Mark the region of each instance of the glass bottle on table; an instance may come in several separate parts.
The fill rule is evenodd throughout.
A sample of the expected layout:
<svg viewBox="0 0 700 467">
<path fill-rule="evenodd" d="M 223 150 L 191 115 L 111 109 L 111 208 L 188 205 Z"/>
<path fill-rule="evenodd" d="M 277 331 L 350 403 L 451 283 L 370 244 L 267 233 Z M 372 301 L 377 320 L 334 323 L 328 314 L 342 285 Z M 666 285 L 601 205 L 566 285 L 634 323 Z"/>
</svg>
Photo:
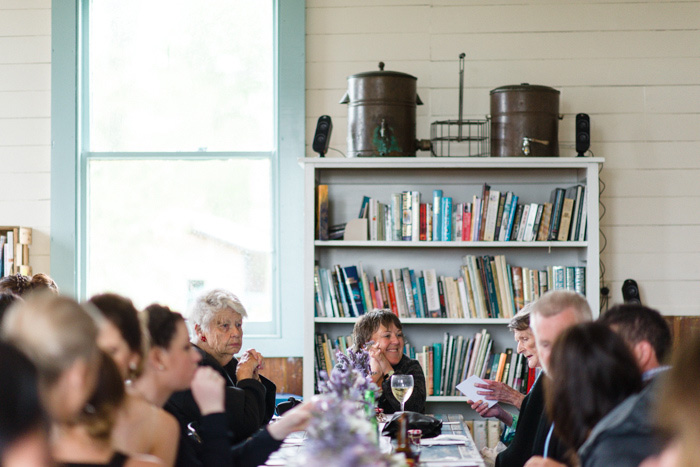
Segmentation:
<svg viewBox="0 0 700 467">
<path fill-rule="evenodd" d="M 408 418 L 407 413 L 403 412 L 399 414 L 398 420 L 397 441 L 396 453 L 404 455 L 406 463 L 409 467 L 417 466 L 417 459 L 409 441 L 408 432 Z"/>
</svg>

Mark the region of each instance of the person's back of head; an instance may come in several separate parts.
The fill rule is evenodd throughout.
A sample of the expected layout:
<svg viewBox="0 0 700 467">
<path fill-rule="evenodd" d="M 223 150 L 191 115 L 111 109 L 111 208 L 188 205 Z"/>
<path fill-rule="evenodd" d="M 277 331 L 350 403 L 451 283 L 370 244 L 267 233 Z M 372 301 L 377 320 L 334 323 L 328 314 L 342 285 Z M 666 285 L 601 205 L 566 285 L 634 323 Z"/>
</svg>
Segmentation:
<svg viewBox="0 0 700 467">
<path fill-rule="evenodd" d="M 592 321 L 593 317 L 591 309 L 585 297 L 577 292 L 565 290 L 553 290 L 545 293 L 538 299 L 532 303 L 530 308 L 531 318 L 535 316 L 548 317 L 554 316 L 568 309 L 572 310 L 576 318 L 577 323 Z"/>
<path fill-rule="evenodd" d="M 598 318 L 600 322 L 610 327 L 616 332 L 621 335 L 630 347 L 644 341 L 648 342 L 654 350 L 657 363 L 662 363 L 669 357 L 672 341 L 670 329 L 663 317 L 658 311 L 639 304 L 621 304 L 611 308 Z"/>
<path fill-rule="evenodd" d="M 20 441 L 34 432 L 47 443 L 44 447 L 48 447 L 48 430 L 47 421 L 39 399 L 38 389 L 37 372 L 35 367 L 23 353 L 8 343 L 0 342 L 0 399 L 0 465 L 9 465 L 9 458 L 13 456 L 13 447 Z M 48 454 L 41 452 L 37 455 Z"/>
<path fill-rule="evenodd" d="M 577 449 L 582 445 L 597 422 L 631 394 L 638 392 L 642 389 L 641 375 L 635 363 L 633 355 L 621 337 L 606 326 L 596 322 L 587 322 L 570 327 L 562 332 L 554 344 L 550 358 L 548 377 L 545 381 L 545 404 L 547 412 L 555 427 L 555 433 L 569 445 Z"/>
<path fill-rule="evenodd" d="M 92 315 L 71 298 L 52 294 L 31 294 L 25 300 L 14 304 L 7 312 L 2 324 L 2 337 L 14 345 L 24 353 L 36 367 L 38 371 L 40 390 L 46 407 L 53 416 L 72 415 L 67 412 L 77 408 L 91 393 L 94 382 L 94 367 L 99 353 L 96 342 L 97 326 Z M 80 366 L 79 373 L 83 376 L 73 381 L 84 380 L 86 387 L 73 387 L 74 404 L 67 403 L 62 406 L 46 402 L 46 397 L 50 391 L 69 369 L 74 369 L 76 364 Z"/>
<path fill-rule="evenodd" d="M 58 286 L 52 278 L 43 273 L 37 273 L 30 277 L 17 272 L 17 274 L 7 276 L 0 279 L 0 292 L 11 292 L 19 296 L 25 296 L 30 293 L 35 292 L 47 292 L 58 293 Z"/>
</svg>

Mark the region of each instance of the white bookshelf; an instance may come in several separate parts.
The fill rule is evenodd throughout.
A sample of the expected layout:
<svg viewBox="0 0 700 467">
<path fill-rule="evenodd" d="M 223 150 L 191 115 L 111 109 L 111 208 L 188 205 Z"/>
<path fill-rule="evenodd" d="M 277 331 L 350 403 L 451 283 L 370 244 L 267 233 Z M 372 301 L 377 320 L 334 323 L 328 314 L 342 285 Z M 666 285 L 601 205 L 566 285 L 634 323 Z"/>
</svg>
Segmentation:
<svg viewBox="0 0 700 467">
<path fill-rule="evenodd" d="M 599 308 L 599 174 L 604 158 L 458 158 L 444 157 L 388 158 L 307 158 L 299 160 L 304 172 L 304 334 L 304 397 L 310 397 L 314 392 L 314 337 L 316 333 L 328 333 L 330 337 L 350 334 L 356 318 L 320 318 L 314 316 L 314 264 L 317 260 L 321 267 L 356 265 L 362 263 L 364 270 L 372 277 L 381 269 L 407 267 L 418 270 L 436 268 L 438 275 L 457 276 L 464 255 L 505 255 L 509 263 L 536 268 L 552 265 L 586 266 L 586 296 L 595 314 Z M 440 189 L 456 203 L 471 201 L 473 194 L 480 196 L 483 183 L 488 183 L 494 190 L 515 192 L 523 203 L 548 203 L 552 189 L 582 184 L 586 186 L 587 206 L 587 240 L 572 242 L 466 242 L 342 241 L 315 241 L 315 192 L 318 184 L 327 184 L 329 188 L 329 225 L 340 224 L 357 217 L 363 195 L 389 203 L 391 194 L 408 190 L 420 190 L 422 202 L 432 202 L 432 190 Z M 478 330 L 487 329 L 494 337 L 494 350 L 500 352 L 507 347 L 516 348 L 513 338 L 506 326 L 508 319 L 403 318 L 402 322 L 407 339 L 415 347 L 440 342 L 445 331 L 472 337 Z M 451 405 L 461 403 L 465 412 L 464 396 L 429 396 L 427 410 L 442 414 Z"/>
</svg>

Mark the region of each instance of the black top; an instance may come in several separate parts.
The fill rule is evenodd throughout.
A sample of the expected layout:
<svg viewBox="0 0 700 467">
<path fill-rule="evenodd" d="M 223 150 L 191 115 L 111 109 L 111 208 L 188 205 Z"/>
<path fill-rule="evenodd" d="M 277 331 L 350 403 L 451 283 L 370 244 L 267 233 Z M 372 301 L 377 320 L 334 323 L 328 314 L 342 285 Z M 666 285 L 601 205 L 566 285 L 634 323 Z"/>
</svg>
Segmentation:
<svg viewBox="0 0 700 467">
<path fill-rule="evenodd" d="M 425 377 L 422 368 L 417 360 L 412 360 L 404 354 L 398 364 L 393 367 L 395 374 L 413 375 L 414 382 L 414 386 L 412 394 L 405 405 L 405 410 L 421 413 L 425 413 L 426 391 Z M 401 404 L 393 395 L 391 388 L 390 378 L 386 378 L 381 384 L 382 394 L 377 401 L 377 407 L 383 409 L 385 414 L 391 414 L 401 410 Z"/>
<path fill-rule="evenodd" d="M 495 467 L 522 467 L 532 454 L 538 425 L 544 411 L 544 400 L 542 378 L 538 377 L 532 387 L 530 391 L 523 400 L 514 436 L 508 448 L 497 455 Z"/>
<path fill-rule="evenodd" d="M 177 457 L 175 465 L 179 467 L 254 467 L 265 463 L 270 454 L 281 447 L 282 442 L 274 439 L 266 429 L 262 429 L 242 443 L 232 446 L 229 440 L 226 414 L 218 413 L 204 416 L 197 422 L 190 422 L 186 415 L 169 403 L 163 408 L 177 418 L 181 430 Z"/>
<path fill-rule="evenodd" d="M 111 459 L 106 463 L 101 464 L 91 463 L 76 463 L 70 462 L 58 464 L 61 466 L 66 467 L 120 467 L 124 465 L 129 458 L 124 454 L 119 452 L 115 452 Z"/>
<path fill-rule="evenodd" d="M 231 437 L 230 442 L 235 443 L 243 441 L 269 422 L 274 411 L 274 401 L 276 388 L 273 383 L 261 376 L 261 382 L 254 379 L 248 379 L 237 381 L 235 377 L 235 369 L 238 361 L 234 359 L 223 368 L 211 355 L 195 346 L 202 356 L 200 366 L 209 366 L 218 371 L 227 382 L 226 395 L 226 411 L 228 422 L 228 432 Z M 190 422 L 200 420 L 201 414 L 190 389 L 174 393 L 168 401 L 168 405 L 181 414 L 183 418 Z"/>
<path fill-rule="evenodd" d="M 573 465 L 569 456 L 570 447 L 562 441 L 553 431 L 552 433 L 546 457 L 567 465 Z M 547 437 L 550 431 L 552 424 L 547 415 L 545 410 L 543 410 L 536 431 L 532 455 L 535 456 L 544 456 L 544 449 Z M 544 373 L 541 377 L 547 377 Z"/>
</svg>

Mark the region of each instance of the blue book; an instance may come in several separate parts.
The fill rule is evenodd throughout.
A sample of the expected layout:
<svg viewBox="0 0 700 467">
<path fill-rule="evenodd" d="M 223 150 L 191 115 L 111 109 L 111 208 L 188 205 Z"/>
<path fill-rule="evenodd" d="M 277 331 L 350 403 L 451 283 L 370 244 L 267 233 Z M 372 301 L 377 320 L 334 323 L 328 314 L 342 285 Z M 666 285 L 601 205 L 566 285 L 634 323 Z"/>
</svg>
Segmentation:
<svg viewBox="0 0 700 467">
<path fill-rule="evenodd" d="M 347 298 L 346 291 L 346 287 L 345 282 L 344 275 L 339 265 L 335 265 L 334 268 L 335 271 L 333 275 L 333 279 L 337 284 L 338 293 L 339 297 L 345 317 L 349 317 L 353 316 L 351 310 L 352 308 Z"/>
<path fill-rule="evenodd" d="M 356 317 L 363 315 L 365 311 L 362 298 L 362 292 L 358 273 L 356 265 L 343 268 L 345 279 L 353 312 Z"/>
<path fill-rule="evenodd" d="M 369 205 L 370 199 L 368 196 L 363 196 L 363 198 L 358 218 L 368 218 Z"/>
<path fill-rule="evenodd" d="M 429 317 L 429 311 L 427 303 L 427 298 L 426 291 L 425 280 L 423 276 L 418 278 L 419 292 L 421 300 L 423 315 L 422 317 Z"/>
<path fill-rule="evenodd" d="M 500 311 L 498 304 L 498 298 L 493 275 L 493 271 L 491 265 L 491 257 L 487 256 L 483 256 L 484 274 L 485 272 L 487 290 L 491 307 L 491 318 L 499 318 L 503 317 Z"/>
<path fill-rule="evenodd" d="M 442 351 L 442 343 L 434 343 L 433 346 L 433 392 L 435 396 L 441 395 L 440 389 L 441 385 Z"/>
<path fill-rule="evenodd" d="M 411 283 L 412 291 L 414 299 L 414 303 L 416 315 L 416 317 L 421 318 L 425 316 L 422 308 L 423 304 L 422 300 L 420 296 L 420 291 L 418 282 L 414 270 L 410 268 L 409 273 Z"/>
<path fill-rule="evenodd" d="M 507 227 L 505 241 L 510 241 L 512 233 L 513 226 L 517 209 L 517 203 L 519 198 L 517 195 L 513 195 L 511 204 L 511 208 L 509 212 L 509 215 Z"/>
<path fill-rule="evenodd" d="M 442 232 L 441 237 L 442 241 L 452 241 L 452 197 L 443 197 L 441 209 L 442 209 L 442 222 Z"/>
<path fill-rule="evenodd" d="M 433 190 L 433 212 L 432 233 L 432 237 L 433 241 L 442 241 L 442 231 L 441 224 L 442 221 L 441 214 L 442 197 L 443 193 L 442 190 Z"/>
</svg>

